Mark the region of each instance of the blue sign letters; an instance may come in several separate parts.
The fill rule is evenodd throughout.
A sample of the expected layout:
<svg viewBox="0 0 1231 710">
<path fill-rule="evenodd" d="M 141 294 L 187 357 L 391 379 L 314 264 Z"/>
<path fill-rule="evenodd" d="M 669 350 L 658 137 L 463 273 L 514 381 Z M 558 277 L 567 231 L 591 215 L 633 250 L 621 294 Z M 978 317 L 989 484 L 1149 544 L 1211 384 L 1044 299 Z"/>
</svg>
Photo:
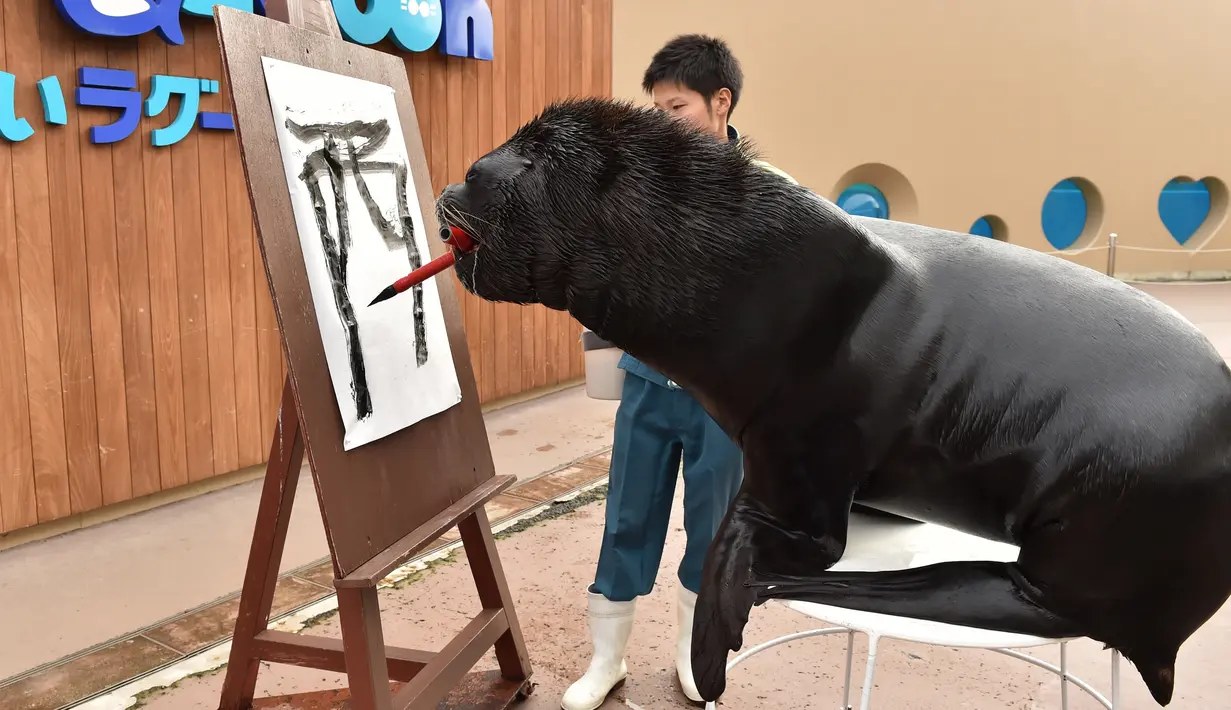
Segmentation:
<svg viewBox="0 0 1231 710">
<path fill-rule="evenodd" d="M 230 115 L 198 111 L 201 93 L 218 93 L 219 83 L 214 80 L 162 75 L 155 75 L 151 82 L 151 96 L 145 100 L 145 114 L 150 117 L 160 115 L 167 107 L 173 94 L 180 96 L 179 109 L 173 122 L 164 128 L 152 130 L 151 141 L 157 147 L 171 145 L 186 137 L 196 122 L 203 128 L 234 129 Z"/>
<path fill-rule="evenodd" d="M 494 40 L 491 11 L 485 0 L 366 0 L 367 9 L 360 13 L 355 0 L 331 0 L 339 27 L 346 40 L 370 46 L 390 37 L 402 51 L 423 52 L 439 41 L 440 51 L 449 55 L 487 60 L 493 59 Z M 180 45 L 184 43 L 181 13 L 210 18 L 214 6 L 219 4 L 258 14 L 265 14 L 265 0 L 53 0 L 58 11 L 74 28 L 90 34 L 115 37 L 132 37 L 155 31 L 167 44 Z"/>
<path fill-rule="evenodd" d="M 487 60 L 492 60 L 494 56 L 494 27 L 490 9 L 484 0 L 449 0 L 445 7 L 443 29 L 440 35 L 440 47 L 442 52 L 456 56 Z"/>
<path fill-rule="evenodd" d="M 417 52 L 429 49 L 439 36 L 442 23 L 441 0 L 368 0 L 366 12 L 359 12 L 355 0 L 334 0 L 333 5 L 336 18 L 343 36 L 350 41 L 366 45 L 374 44 L 391 35 L 394 43 L 403 50 Z"/>
<path fill-rule="evenodd" d="M 90 142 L 97 144 L 115 143 L 129 137 L 138 127 L 142 111 L 142 95 L 138 88 L 137 76 L 133 71 L 95 67 L 81 67 L 78 71 L 78 85 L 73 93 L 77 106 L 106 108 L 118 110 L 118 115 L 111 123 L 91 126 L 89 130 Z M 144 102 L 145 116 L 158 116 L 168 107 L 173 96 L 179 97 L 177 114 L 168 126 L 151 131 L 151 143 L 157 147 L 172 145 L 186 137 L 194 125 L 207 130 L 234 130 L 233 117 L 227 113 L 199 111 L 200 94 L 218 93 L 221 84 L 216 80 L 163 75 L 155 75 L 151 81 L 151 94 Z M 15 115 L 14 104 L 16 77 L 8 72 L 0 72 L 0 136 L 11 142 L 21 142 L 33 135 L 34 129 L 26 118 Z M 37 82 L 38 93 L 43 106 L 45 123 L 63 125 L 68 121 L 63 91 L 57 76 L 51 75 Z"/>
<path fill-rule="evenodd" d="M 46 123 L 62 125 L 67 125 L 67 113 L 62 90 L 57 76 L 51 75 L 37 82 L 37 86 L 41 102 L 44 107 L 44 119 Z"/>
<path fill-rule="evenodd" d="M 14 94 L 16 77 L 12 74 L 7 72 L 0 72 L 0 94 L 5 99 L 0 106 L 0 133 L 5 139 L 15 142 L 23 141 L 33 135 L 34 131 L 26 119 L 15 115 L 14 104 Z"/>
<path fill-rule="evenodd" d="M 212 18 L 214 5 L 220 5 L 233 8 L 245 12 L 264 15 L 265 11 L 265 0 L 183 0 L 182 5 L 183 12 L 194 15 Z"/>
<path fill-rule="evenodd" d="M 183 44 L 184 38 L 180 22 L 181 0 L 54 0 L 54 4 L 65 19 L 79 30 L 91 34 L 116 37 L 129 37 L 141 35 L 153 30 L 167 43 L 177 45 Z"/>
<path fill-rule="evenodd" d="M 137 90 L 137 77 L 133 71 L 88 67 L 80 67 L 78 74 L 78 87 L 75 91 L 75 101 L 78 106 L 102 107 L 119 109 L 120 113 L 117 119 L 110 124 L 90 127 L 89 132 L 91 143 L 97 144 L 117 142 L 126 138 L 138 127 L 140 119 L 141 94 Z"/>
</svg>

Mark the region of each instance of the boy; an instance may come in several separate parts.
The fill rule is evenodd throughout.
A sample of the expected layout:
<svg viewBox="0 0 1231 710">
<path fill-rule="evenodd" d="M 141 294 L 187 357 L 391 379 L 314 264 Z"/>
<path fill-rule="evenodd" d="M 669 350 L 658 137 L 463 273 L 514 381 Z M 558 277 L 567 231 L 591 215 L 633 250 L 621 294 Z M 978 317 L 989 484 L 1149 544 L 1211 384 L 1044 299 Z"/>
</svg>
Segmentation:
<svg viewBox="0 0 1231 710">
<path fill-rule="evenodd" d="M 742 454 L 699 404 L 676 384 L 625 353 L 618 365 L 627 372 L 616 418 L 605 525 L 594 582 L 587 590 L 593 656 L 586 673 L 567 690 L 562 699 L 562 710 L 595 710 L 627 672 L 624 655 L 631 630 L 637 596 L 647 595 L 653 588 L 665 541 L 677 475 L 683 458 L 685 551 L 678 568 L 676 668 L 683 694 L 695 702 L 701 701 L 692 676 L 690 654 L 693 611 L 706 551 L 742 480 Z M 644 74 L 642 86 L 659 110 L 690 123 L 720 141 L 736 141 L 740 135 L 728 121 L 740 97 L 743 80 L 741 67 L 724 41 L 694 33 L 673 38 L 656 53 Z M 781 171 L 763 162 L 766 168 L 788 177 Z"/>
</svg>

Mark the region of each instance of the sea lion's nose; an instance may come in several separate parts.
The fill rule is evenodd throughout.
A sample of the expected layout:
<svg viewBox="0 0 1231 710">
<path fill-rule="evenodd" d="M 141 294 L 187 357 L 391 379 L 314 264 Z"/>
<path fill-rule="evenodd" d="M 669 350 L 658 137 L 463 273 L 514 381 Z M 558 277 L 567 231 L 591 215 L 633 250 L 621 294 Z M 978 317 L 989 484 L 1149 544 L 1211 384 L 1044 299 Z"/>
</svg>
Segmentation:
<svg viewBox="0 0 1231 710">
<path fill-rule="evenodd" d="M 467 183 L 450 183 L 443 189 L 437 201 L 453 208 L 468 211 L 473 208 L 477 200 L 482 200 L 482 191 L 476 191 L 475 186 Z"/>
</svg>

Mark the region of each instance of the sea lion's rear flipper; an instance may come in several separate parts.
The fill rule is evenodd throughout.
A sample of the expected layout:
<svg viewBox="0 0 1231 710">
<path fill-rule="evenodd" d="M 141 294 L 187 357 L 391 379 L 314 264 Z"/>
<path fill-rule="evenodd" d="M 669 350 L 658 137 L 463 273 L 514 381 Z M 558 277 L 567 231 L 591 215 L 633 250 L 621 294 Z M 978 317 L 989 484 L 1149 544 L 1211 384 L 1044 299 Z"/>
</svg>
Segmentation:
<svg viewBox="0 0 1231 710">
<path fill-rule="evenodd" d="M 1059 638 L 1085 635 L 1089 630 L 1047 610 L 1036 601 L 1041 596 L 1022 576 L 1016 563 L 977 561 L 939 563 L 910 569 L 870 572 L 823 572 L 807 578 L 758 574 L 750 584 L 757 589 L 757 605 L 774 598 L 818 603 L 849 609 L 1050 638 Z"/>
<path fill-rule="evenodd" d="M 855 610 L 1048 638 L 1090 637 L 1109 643 L 1103 633 L 1047 609 L 1045 596 L 1024 577 L 1017 562 L 962 561 L 940 563 L 908 569 L 873 572 L 823 572 L 807 577 L 756 573 L 749 585 L 756 590 L 756 606 L 770 599 L 798 600 Z M 1157 637 L 1148 641 L 1112 644 L 1136 666 L 1156 702 L 1165 706 L 1171 701 L 1174 684 L 1174 666 L 1179 643 Z"/>
</svg>

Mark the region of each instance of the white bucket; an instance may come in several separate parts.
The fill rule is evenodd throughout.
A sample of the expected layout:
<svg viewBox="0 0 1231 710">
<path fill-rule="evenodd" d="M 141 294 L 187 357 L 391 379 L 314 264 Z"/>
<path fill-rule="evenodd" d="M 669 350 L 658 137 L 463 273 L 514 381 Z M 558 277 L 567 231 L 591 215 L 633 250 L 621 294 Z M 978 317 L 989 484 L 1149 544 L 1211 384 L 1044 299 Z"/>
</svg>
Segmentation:
<svg viewBox="0 0 1231 710">
<path fill-rule="evenodd" d="M 583 330 L 581 338 L 585 359 L 586 392 L 589 397 L 602 400 L 621 400 L 625 371 L 617 366 L 624 351 L 600 339 L 590 331 Z"/>
</svg>

